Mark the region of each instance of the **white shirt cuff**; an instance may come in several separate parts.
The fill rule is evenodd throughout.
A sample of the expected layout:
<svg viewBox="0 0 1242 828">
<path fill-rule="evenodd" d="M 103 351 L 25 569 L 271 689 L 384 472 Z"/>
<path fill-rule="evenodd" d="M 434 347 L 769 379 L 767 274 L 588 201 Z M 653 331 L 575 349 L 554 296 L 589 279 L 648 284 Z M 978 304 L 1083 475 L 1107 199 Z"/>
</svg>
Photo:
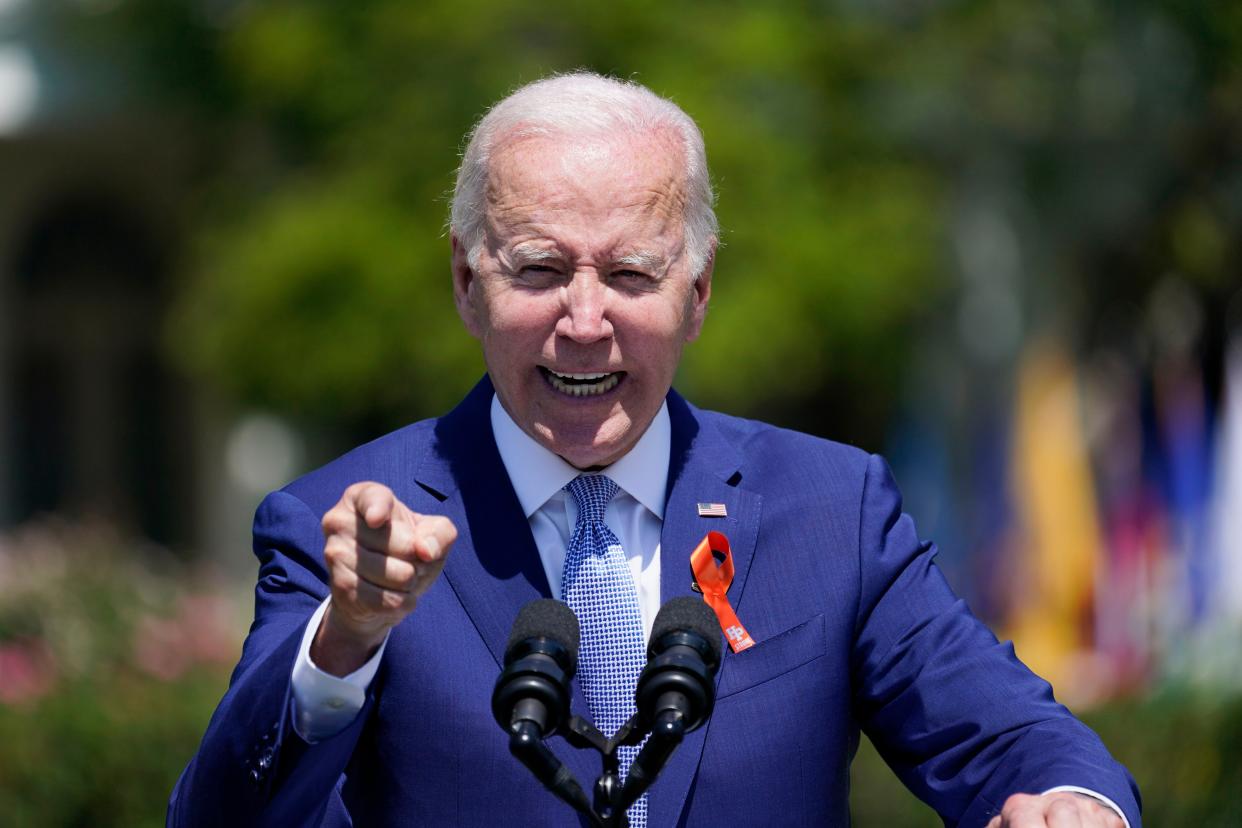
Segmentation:
<svg viewBox="0 0 1242 828">
<path fill-rule="evenodd" d="M 320 670 L 310 659 L 311 645 L 329 603 L 328 597 L 312 616 L 305 630 L 292 673 L 293 723 L 296 732 L 306 741 L 313 744 L 336 735 L 345 729 L 354 719 L 364 704 L 367 690 L 377 671 L 388 640 L 386 636 L 375 653 L 362 667 L 344 677 L 338 677 Z"/>
<path fill-rule="evenodd" d="M 1124 813 L 1115 802 L 1099 793 L 1089 789 L 1081 787 L 1069 785 L 1062 785 L 1045 790 L 1041 795 L 1045 795 L 1057 792 L 1069 792 L 1082 794 L 1094 798 L 1107 806 L 1115 812 L 1121 819 L 1126 828 L 1131 828 L 1130 824 Z"/>
</svg>

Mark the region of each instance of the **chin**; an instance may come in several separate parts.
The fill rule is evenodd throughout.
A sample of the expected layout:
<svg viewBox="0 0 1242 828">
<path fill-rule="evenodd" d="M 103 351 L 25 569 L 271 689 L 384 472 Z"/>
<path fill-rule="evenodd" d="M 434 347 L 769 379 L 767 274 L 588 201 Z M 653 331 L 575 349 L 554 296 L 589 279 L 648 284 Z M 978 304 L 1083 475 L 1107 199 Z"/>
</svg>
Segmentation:
<svg viewBox="0 0 1242 828">
<path fill-rule="evenodd" d="M 576 468 L 586 470 L 609 464 L 624 452 L 619 452 L 614 448 L 606 446 L 585 445 L 563 441 L 547 440 L 544 445 L 554 453 Z"/>
<path fill-rule="evenodd" d="M 547 447 L 576 468 L 585 470 L 610 465 L 626 453 L 633 445 L 610 441 L 605 443 L 548 440 Z"/>
<path fill-rule="evenodd" d="M 628 434 L 629 428 L 616 428 L 607 417 L 601 422 L 598 417 L 586 422 L 581 416 L 584 412 L 578 411 L 578 417 L 574 417 L 572 412 L 558 412 L 558 416 L 542 416 L 534 425 L 535 436 L 546 448 L 580 468 L 601 463 L 615 458 L 624 453 L 625 438 Z"/>
</svg>

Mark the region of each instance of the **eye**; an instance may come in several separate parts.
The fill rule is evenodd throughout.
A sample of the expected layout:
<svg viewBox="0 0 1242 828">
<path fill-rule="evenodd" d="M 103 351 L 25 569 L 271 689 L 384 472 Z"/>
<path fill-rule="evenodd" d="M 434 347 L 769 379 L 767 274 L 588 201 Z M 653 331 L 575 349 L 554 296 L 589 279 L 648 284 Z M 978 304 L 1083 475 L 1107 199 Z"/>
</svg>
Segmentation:
<svg viewBox="0 0 1242 828">
<path fill-rule="evenodd" d="M 555 264 L 530 263 L 521 266 L 517 271 L 516 276 L 517 280 L 529 286 L 536 287 L 543 287 L 551 285 L 561 278 L 561 271 Z"/>
<path fill-rule="evenodd" d="M 655 288 L 658 281 L 656 277 L 646 271 L 629 268 L 621 268 L 610 272 L 610 280 L 622 289 L 635 292 L 645 292 Z"/>
</svg>

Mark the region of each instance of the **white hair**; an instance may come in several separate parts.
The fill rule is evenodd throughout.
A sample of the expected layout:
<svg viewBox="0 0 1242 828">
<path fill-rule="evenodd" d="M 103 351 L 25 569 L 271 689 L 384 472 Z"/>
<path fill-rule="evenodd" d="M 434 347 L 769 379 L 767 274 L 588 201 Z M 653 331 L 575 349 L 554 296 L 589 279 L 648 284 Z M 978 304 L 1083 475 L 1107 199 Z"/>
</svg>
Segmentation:
<svg viewBox="0 0 1242 828">
<path fill-rule="evenodd" d="M 703 139 L 695 122 L 674 103 L 639 84 L 582 71 L 547 78 L 522 86 L 492 107 L 471 130 L 457 175 L 451 207 L 450 230 L 468 248 L 470 264 L 476 268 L 484 239 L 488 168 L 493 151 L 502 140 L 539 135 L 608 135 L 622 129 L 634 132 L 669 130 L 679 138 L 684 150 L 684 243 L 694 277 L 700 275 L 707 263 L 718 228 Z"/>
</svg>

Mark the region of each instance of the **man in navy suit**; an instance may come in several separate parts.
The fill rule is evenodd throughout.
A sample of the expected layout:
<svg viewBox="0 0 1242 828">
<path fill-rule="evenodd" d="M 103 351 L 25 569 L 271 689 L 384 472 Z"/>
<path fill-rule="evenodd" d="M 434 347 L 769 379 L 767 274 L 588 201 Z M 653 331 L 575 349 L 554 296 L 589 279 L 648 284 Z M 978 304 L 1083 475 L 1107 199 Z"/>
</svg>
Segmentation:
<svg viewBox="0 0 1242 828">
<path fill-rule="evenodd" d="M 606 475 L 617 487 L 602 517 L 619 556 L 628 608 L 647 636 L 660 603 L 693 593 L 689 554 L 709 529 L 728 535 L 736 571 L 727 598 L 756 645 L 722 657 L 714 715 L 683 742 L 650 791 L 637 822 L 653 825 L 847 824 L 849 763 L 864 729 L 902 780 L 951 824 L 978 826 L 1139 826 L 1138 788 L 1093 734 L 1053 700 L 1051 690 L 971 616 L 932 563 L 934 548 L 918 539 L 883 460 L 839 444 L 695 408 L 670 389 L 683 346 L 699 334 L 710 299 L 716 228 L 702 139 L 688 115 L 641 86 L 582 73 L 531 83 L 499 103 L 477 124 L 463 158 L 452 210 L 452 275 L 457 311 L 482 348 L 489 374 L 451 414 L 381 437 L 267 497 L 255 516 L 255 550 L 261 564 L 254 623 L 229 689 L 170 801 L 169 825 L 577 825 L 580 819 L 508 755 L 506 734 L 492 720 L 489 704 L 512 619 L 530 599 L 561 596 L 581 508 L 566 487 L 582 473 Z M 549 747 L 585 783 L 599 774 L 598 757 L 574 750 L 557 735 Z M 575 679 L 572 709 L 586 716 L 589 698 Z"/>
</svg>

